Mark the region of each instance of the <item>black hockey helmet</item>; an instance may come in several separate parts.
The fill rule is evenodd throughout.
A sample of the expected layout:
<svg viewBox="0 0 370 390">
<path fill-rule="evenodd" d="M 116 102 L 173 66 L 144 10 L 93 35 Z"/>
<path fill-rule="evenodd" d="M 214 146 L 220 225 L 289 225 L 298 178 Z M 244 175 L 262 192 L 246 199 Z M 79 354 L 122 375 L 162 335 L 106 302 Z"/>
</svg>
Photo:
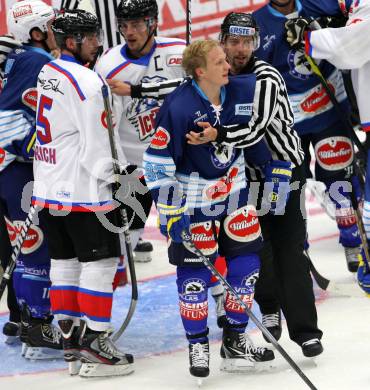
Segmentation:
<svg viewBox="0 0 370 390">
<path fill-rule="evenodd" d="M 116 15 L 117 20 L 130 20 L 143 18 L 150 17 L 157 19 L 158 17 L 158 6 L 156 0 L 121 0 L 117 8 Z"/>
<path fill-rule="evenodd" d="M 287 6 L 288 5 L 293 1 L 295 0 L 270 0 L 270 4 L 271 3 L 276 6 L 281 7 Z"/>
<path fill-rule="evenodd" d="M 99 41 L 102 41 L 102 31 L 97 17 L 93 14 L 84 10 L 77 9 L 75 10 L 62 10 L 56 17 L 51 26 L 55 36 L 58 46 L 62 47 L 62 44 L 67 37 L 74 37 L 78 43 L 81 43 L 85 35 L 89 33 L 97 33 Z"/>
<path fill-rule="evenodd" d="M 252 36 L 254 39 L 254 50 L 257 50 L 260 44 L 259 29 L 255 20 L 251 13 L 244 13 L 230 12 L 224 19 L 221 25 L 220 41 L 224 42 L 227 36 L 233 35 L 236 36 Z"/>
</svg>

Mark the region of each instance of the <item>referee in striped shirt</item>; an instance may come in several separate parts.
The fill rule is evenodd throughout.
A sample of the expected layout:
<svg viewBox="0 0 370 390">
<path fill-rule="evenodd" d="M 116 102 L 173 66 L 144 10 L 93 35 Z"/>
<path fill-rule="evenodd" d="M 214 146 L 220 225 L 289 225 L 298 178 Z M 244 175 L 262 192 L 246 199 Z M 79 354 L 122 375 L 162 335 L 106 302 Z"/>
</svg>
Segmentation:
<svg viewBox="0 0 370 390">
<path fill-rule="evenodd" d="M 301 191 L 304 195 L 305 173 L 303 163 L 304 156 L 298 135 L 293 128 L 294 120 L 284 80 L 278 71 L 270 65 L 255 58 L 252 53 L 258 47 L 259 41 L 258 28 L 251 14 L 233 13 L 227 15 L 221 27 L 221 41 L 230 64 L 232 75 L 251 73 L 256 74 L 256 89 L 251 119 L 247 125 L 236 125 L 215 129 L 206 124 L 203 132 L 199 133 L 192 132 L 188 137 L 190 143 L 197 144 L 214 141 L 240 148 L 249 145 L 263 133 L 274 160 L 291 161 L 293 168 L 292 183 L 298 184 L 298 190 L 292 190 L 283 215 L 269 215 L 259 216 L 264 240 L 264 247 L 260 254 L 261 260 L 260 278 L 257 283 L 255 296 L 262 313 L 262 322 L 278 340 L 281 335 L 280 308 L 286 319 L 290 338 L 300 346 L 304 355 L 308 357 L 319 355 L 324 350 L 321 343 L 322 331 L 318 328 L 314 294 L 308 258 L 304 255 L 304 245 L 306 237 L 306 226 L 304 218 L 304 204 L 301 205 Z M 246 173 L 249 180 L 263 183 L 263 172 L 247 161 Z"/>
</svg>

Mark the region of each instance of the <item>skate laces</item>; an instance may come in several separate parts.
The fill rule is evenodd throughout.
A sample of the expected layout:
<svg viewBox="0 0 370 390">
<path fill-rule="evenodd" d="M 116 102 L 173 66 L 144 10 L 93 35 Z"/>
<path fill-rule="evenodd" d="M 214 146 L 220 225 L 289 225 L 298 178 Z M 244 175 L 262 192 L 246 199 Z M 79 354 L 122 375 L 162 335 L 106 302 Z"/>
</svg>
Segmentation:
<svg viewBox="0 0 370 390">
<path fill-rule="evenodd" d="M 201 367 L 208 367 L 209 353 L 209 348 L 208 344 L 205 344 L 197 343 L 195 344 L 191 344 L 191 349 L 190 353 L 193 367 L 194 366 Z"/>
<path fill-rule="evenodd" d="M 265 327 L 269 328 L 270 327 L 280 326 L 280 323 L 279 312 L 275 312 L 277 313 L 267 314 L 263 314 L 262 317 L 262 323 Z"/>
<path fill-rule="evenodd" d="M 58 344 L 61 342 L 62 334 L 60 330 L 51 324 L 46 324 L 42 325 L 42 330 L 45 335 L 51 339 L 52 339 L 53 343 Z"/>
<path fill-rule="evenodd" d="M 110 333 L 106 332 L 99 335 L 99 343 L 101 350 L 102 350 L 106 353 L 110 354 L 112 356 L 122 356 L 122 354 L 116 347 L 113 342 L 109 337 Z"/>
</svg>

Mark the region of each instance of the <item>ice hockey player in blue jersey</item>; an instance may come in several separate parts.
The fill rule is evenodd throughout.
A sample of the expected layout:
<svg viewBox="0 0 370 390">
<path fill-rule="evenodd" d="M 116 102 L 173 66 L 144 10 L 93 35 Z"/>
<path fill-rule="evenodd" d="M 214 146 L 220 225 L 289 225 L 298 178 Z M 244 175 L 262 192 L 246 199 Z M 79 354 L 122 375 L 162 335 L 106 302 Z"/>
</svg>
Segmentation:
<svg viewBox="0 0 370 390">
<path fill-rule="evenodd" d="M 287 39 L 290 45 L 303 48 L 308 55 L 315 59 L 325 59 L 341 69 L 350 69 L 353 88 L 356 97 L 362 129 L 366 132 L 365 148 L 369 151 L 370 147 L 370 110 L 368 102 L 368 97 L 370 74 L 369 50 L 370 6 L 370 0 L 359 1 L 355 0 L 328 0 L 317 2 L 313 0 L 301 0 L 309 16 L 320 17 L 328 15 L 345 17 L 345 26 L 338 28 L 325 28 L 311 31 L 309 20 L 302 18 L 295 19 L 286 25 L 287 31 Z M 365 186 L 365 197 L 363 211 L 363 219 L 368 243 L 370 239 L 370 227 L 369 220 L 370 216 L 369 175 L 369 164 L 367 170 Z M 361 287 L 368 293 L 370 276 L 368 264 L 362 259 L 357 276 Z"/>
<path fill-rule="evenodd" d="M 48 31 L 48 25 L 54 17 L 54 9 L 43 2 L 38 1 L 22 1 L 15 3 L 8 13 L 8 24 L 10 32 L 22 43 L 22 47 L 16 49 L 8 55 L 4 76 L 4 87 L 0 97 L 0 146 L 1 150 L 0 169 L 0 199 L 3 205 L 6 222 L 10 239 L 13 245 L 16 243 L 18 233 L 27 215 L 32 191 L 33 172 L 32 161 L 32 145 L 34 138 L 36 116 L 35 112 L 37 99 L 36 92 L 37 77 L 41 68 L 52 59 L 49 53 L 54 44 L 52 35 Z M 18 302 L 22 307 L 21 339 L 27 346 L 22 350 L 26 358 L 37 359 L 62 357 L 61 348 L 60 333 L 51 323 L 49 292 L 50 283 L 49 276 L 50 260 L 44 234 L 40 225 L 35 222 L 31 227 L 22 248 L 14 274 L 14 286 Z"/>
<path fill-rule="evenodd" d="M 210 143 L 200 146 L 194 146 L 187 143 L 186 134 L 197 127 L 197 122 L 208 121 L 215 125 L 247 123 L 251 116 L 256 80 L 255 75 L 245 75 L 228 79 L 229 66 L 224 53 L 217 41 L 195 41 L 184 51 L 183 68 L 194 78 L 185 82 L 167 97 L 158 114 L 156 132 L 144 157 L 145 178 L 158 210 L 161 232 L 170 239 L 168 253 L 170 263 L 177 266 L 177 284 L 180 306 L 180 314 L 189 344 L 190 373 L 197 377 L 209 376 L 209 351 L 207 322 L 208 312 L 207 294 L 212 274 L 187 244 L 182 242 L 182 231 L 190 232 L 194 243 L 210 260 L 215 260 L 218 254 L 225 255 L 228 267 L 227 280 L 239 293 L 240 300 L 252 305 L 254 287 L 259 271 L 259 257 L 257 253 L 263 243 L 255 207 L 247 204 L 248 192 L 246 186 L 244 157 L 242 151 L 231 147 L 218 147 Z M 253 366 L 268 362 L 274 358 L 273 352 L 265 348 L 254 347 L 245 338 L 245 329 L 249 319 L 243 309 L 231 294 L 227 294 L 225 305 L 227 324 L 224 329 L 221 351 L 222 362 L 221 369 L 230 372 L 250 370 Z M 266 149 L 262 131 L 251 143 L 249 158 L 260 166 L 268 165 L 272 154 Z"/>
<path fill-rule="evenodd" d="M 307 177 L 312 177 L 310 166 L 311 159 L 310 146 L 312 145 L 316 161 L 315 168 L 315 178 L 325 184 L 327 192 L 336 209 L 335 217 L 340 234 L 339 241 L 344 248 L 347 266 L 349 271 L 356 272 L 358 267 L 358 255 L 361 250 L 361 242 L 356 221 L 355 213 L 348 193 L 338 197 L 337 191 L 333 191 L 334 195 L 330 197 L 330 188 L 336 181 L 346 181 L 351 179 L 355 168 L 353 143 L 348 134 L 346 128 L 316 75 L 311 71 L 305 60 L 303 51 L 294 49 L 286 42 L 285 33 L 285 22 L 291 18 L 295 18 L 304 14 L 305 10 L 300 1 L 291 0 L 287 1 L 274 0 L 253 13 L 260 28 L 261 45 L 256 54 L 259 58 L 268 62 L 278 69 L 285 80 L 294 115 L 295 129 L 301 137 L 303 149 L 306 155 L 305 162 Z M 320 61 L 319 66 L 322 73 L 332 89 L 344 113 L 349 113 L 350 107 L 341 73 L 331 64 L 326 61 Z"/>
</svg>

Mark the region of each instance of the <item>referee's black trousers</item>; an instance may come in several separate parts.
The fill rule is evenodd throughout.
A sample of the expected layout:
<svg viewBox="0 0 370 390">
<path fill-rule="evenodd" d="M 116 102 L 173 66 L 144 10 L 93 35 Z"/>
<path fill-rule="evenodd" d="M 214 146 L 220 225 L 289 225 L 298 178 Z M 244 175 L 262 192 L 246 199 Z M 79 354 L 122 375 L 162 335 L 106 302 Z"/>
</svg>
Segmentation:
<svg viewBox="0 0 370 390">
<path fill-rule="evenodd" d="M 260 222 L 264 239 L 264 246 L 260 253 L 261 261 L 260 277 L 256 286 L 255 298 L 260 307 L 262 313 L 267 314 L 276 312 L 281 308 L 287 323 L 290 338 L 300 345 L 304 342 L 314 338 L 321 339 L 322 333 L 317 324 L 317 315 L 313 290 L 313 284 L 310 273 L 309 262 L 303 251 L 306 232 L 304 201 L 304 193 L 301 201 L 301 189 L 305 182 L 304 170 L 302 165 L 293 169 L 291 184 L 299 181 L 299 190 L 291 191 L 284 215 L 272 215 L 268 214 L 260 217 Z"/>
</svg>

